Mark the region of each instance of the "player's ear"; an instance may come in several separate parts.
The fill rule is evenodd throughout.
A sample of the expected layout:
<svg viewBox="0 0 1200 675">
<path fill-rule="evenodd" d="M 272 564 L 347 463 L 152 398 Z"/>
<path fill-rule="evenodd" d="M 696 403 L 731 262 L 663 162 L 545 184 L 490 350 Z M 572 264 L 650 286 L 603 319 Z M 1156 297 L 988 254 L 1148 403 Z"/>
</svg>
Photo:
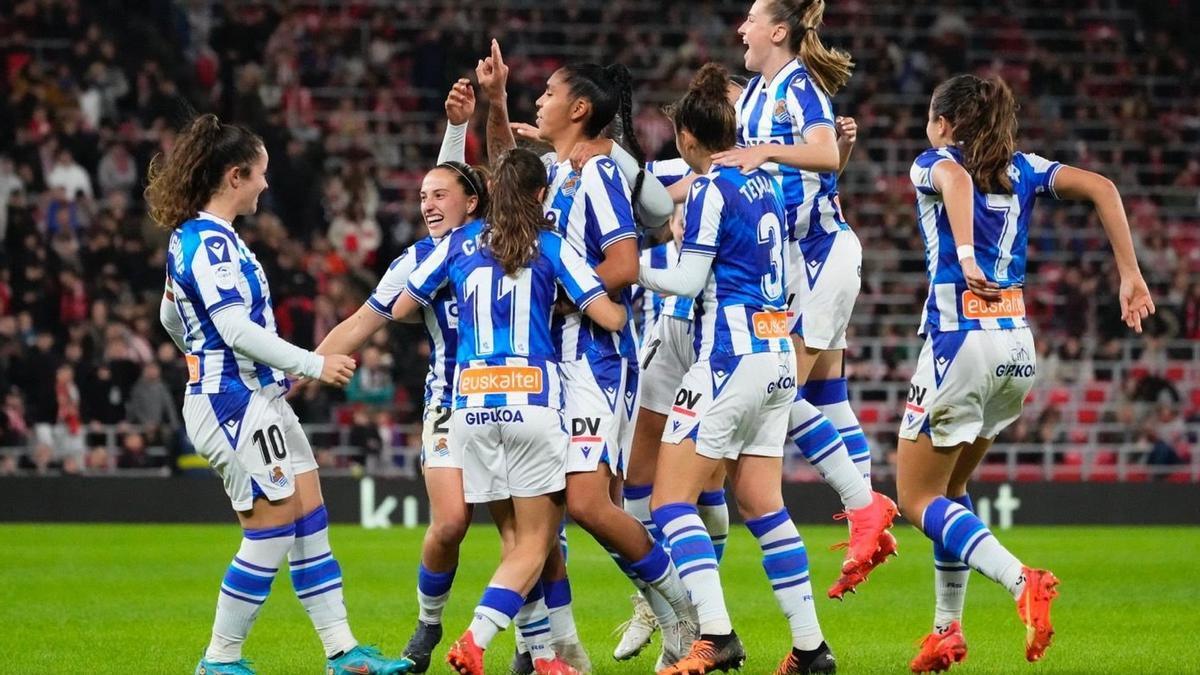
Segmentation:
<svg viewBox="0 0 1200 675">
<path fill-rule="evenodd" d="M 544 203 L 545 198 L 547 190 L 544 186 L 543 188 L 539 188 L 537 195 L 537 201 L 540 203 Z"/>
<path fill-rule="evenodd" d="M 468 197 L 467 206 L 467 214 L 477 218 L 482 216 L 483 214 L 476 212 L 479 205 L 479 198 L 473 195 Z"/>
<path fill-rule="evenodd" d="M 570 114 L 570 121 L 573 123 L 582 122 L 590 115 L 592 108 L 591 101 L 583 97 L 577 97 L 571 105 Z"/>
</svg>

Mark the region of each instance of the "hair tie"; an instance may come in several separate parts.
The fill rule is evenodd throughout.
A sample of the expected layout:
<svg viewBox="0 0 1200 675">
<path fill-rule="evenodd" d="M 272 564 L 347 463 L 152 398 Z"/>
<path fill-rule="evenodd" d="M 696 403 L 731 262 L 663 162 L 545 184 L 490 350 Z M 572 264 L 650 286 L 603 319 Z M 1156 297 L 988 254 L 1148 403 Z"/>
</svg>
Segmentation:
<svg viewBox="0 0 1200 675">
<path fill-rule="evenodd" d="M 472 196 L 478 196 L 479 192 L 475 184 L 467 174 L 452 163 L 448 162 L 444 162 L 436 166 L 435 168 L 450 168 L 464 178 L 464 179 L 470 187 Z"/>
</svg>

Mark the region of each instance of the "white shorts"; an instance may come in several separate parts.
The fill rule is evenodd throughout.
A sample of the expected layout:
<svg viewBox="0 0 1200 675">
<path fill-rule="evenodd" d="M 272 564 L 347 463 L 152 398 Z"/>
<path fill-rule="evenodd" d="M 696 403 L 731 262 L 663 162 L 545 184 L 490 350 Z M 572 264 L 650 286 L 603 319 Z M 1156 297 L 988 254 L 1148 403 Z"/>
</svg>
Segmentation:
<svg viewBox="0 0 1200 675">
<path fill-rule="evenodd" d="M 198 454 L 206 460 L 223 480 L 225 489 L 236 512 L 252 510 L 254 500 L 260 496 L 274 502 L 293 495 L 296 475 L 318 469 L 312 449 L 295 414 L 283 396 L 285 391 L 281 386 L 272 385 L 261 390 L 211 394 L 189 394 L 184 398 L 183 415 L 186 430 Z"/>
<path fill-rule="evenodd" d="M 669 415 L 679 383 L 696 361 L 692 322 L 674 317 L 662 316 L 655 324 L 653 332 L 643 348 L 641 366 L 641 376 L 640 407 L 664 415 Z"/>
<path fill-rule="evenodd" d="M 441 468 L 463 469 L 463 456 L 460 444 L 453 442 L 450 433 L 450 421 L 452 409 L 441 406 L 426 406 L 423 417 L 421 456 L 422 469 Z"/>
<path fill-rule="evenodd" d="M 796 323 L 791 332 L 802 336 L 806 347 L 821 350 L 846 349 L 846 333 L 861 284 L 862 247 L 857 237 L 852 230 L 842 230 L 831 236 L 819 238 L 803 247 L 795 273 L 789 281 L 790 310 L 796 314 Z"/>
<path fill-rule="evenodd" d="M 677 444 L 686 439 L 695 440 L 697 454 L 714 459 L 736 459 L 741 455 L 782 457 L 788 426 L 789 412 L 796 393 L 795 356 L 791 351 L 778 353 L 759 353 L 742 356 L 724 356 L 697 362 L 686 374 L 677 392 L 662 438 L 663 442 Z"/>
<path fill-rule="evenodd" d="M 951 447 L 981 438 L 993 439 L 1019 416 L 1025 399 L 1034 384 L 1036 369 L 1036 353 L 1031 331 L 1027 328 L 998 330 L 977 330 L 930 333 L 925 340 L 910 386 L 908 399 L 899 432 L 900 439 L 915 440 L 922 433 L 929 435 L 935 447 Z"/>
<path fill-rule="evenodd" d="M 565 405 L 563 412 L 570 434 L 570 448 L 567 456 L 566 473 L 597 471 L 600 461 L 606 462 L 615 476 L 622 477 L 627 466 L 638 405 L 638 371 L 635 363 L 619 356 L 600 359 L 583 359 L 560 363 Z"/>
<path fill-rule="evenodd" d="M 482 503 L 518 497 L 533 497 L 565 490 L 565 462 L 568 440 L 560 410 L 540 406 L 519 405 L 499 408 L 461 408 L 454 411 L 451 420 L 451 436 L 462 450 L 464 495 L 466 503 Z"/>
</svg>

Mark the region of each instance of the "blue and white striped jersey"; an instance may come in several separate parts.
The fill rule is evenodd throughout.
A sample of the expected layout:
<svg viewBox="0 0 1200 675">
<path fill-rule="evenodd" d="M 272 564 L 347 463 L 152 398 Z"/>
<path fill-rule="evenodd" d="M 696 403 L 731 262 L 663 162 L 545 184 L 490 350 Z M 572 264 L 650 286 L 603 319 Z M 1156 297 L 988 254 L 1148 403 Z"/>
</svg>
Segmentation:
<svg viewBox="0 0 1200 675">
<path fill-rule="evenodd" d="M 1062 165 L 1033 154 L 1015 152 L 1007 172 L 1013 186 L 1013 194 L 987 194 L 976 191 L 974 197 L 974 245 L 977 264 L 985 276 L 1003 289 L 1002 301 L 989 304 L 968 291 L 957 255 L 955 242 L 941 196 L 933 186 L 932 169 L 940 161 L 963 163 L 961 152 L 955 147 L 926 149 L 914 162 L 910 170 L 910 177 L 916 189 L 917 216 L 925 246 L 930 290 L 923 311 L 920 332 L 1001 329 L 1027 326 L 1022 288 L 1025 278 L 1029 224 L 1036 197 L 1046 194 L 1057 199 L 1053 189 L 1054 176 Z"/>
<path fill-rule="evenodd" d="M 776 192 L 776 183 L 768 172 L 758 168 L 746 176 L 733 167 L 714 167 L 713 171 L 694 181 L 684 208 L 685 230 L 681 254 L 696 253 L 715 257 L 702 296 L 704 310 L 697 318 L 698 359 L 707 359 L 714 354 L 741 355 L 762 352 L 788 352 L 792 350 L 787 321 L 785 282 L 787 278 L 782 203 Z"/>
<path fill-rule="evenodd" d="M 805 67 L 798 58 L 785 66 L 769 84 L 759 74 L 746 85 L 736 105 L 738 120 L 738 145 L 745 147 L 769 143 L 788 145 L 804 143 L 803 136 L 808 130 L 820 126 L 834 127 L 834 116 L 829 97 L 809 76 Z M 821 238 L 849 228 L 842 215 L 838 201 L 837 172 L 812 172 L 771 162 L 761 166 L 779 182 L 786 215 L 785 224 L 789 239 L 804 248 L 808 239 Z"/>
<path fill-rule="evenodd" d="M 508 276 L 486 248 L 479 245 L 484 224 L 479 220 L 449 233 L 409 276 L 407 289 L 422 305 L 430 306 L 443 288 L 452 287 L 459 312 L 454 407 L 500 407 L 514 405 L 537 405 L 559 409 L 562 405 L 562 388 L 550 323 L 558 286 L 563 288 L 570 300 L 582 309 L 605 292 L 602 284 L 580 255 L 556 233 L 544 232 L 539 235 L 538 256 L 515 276 Z"/>
<path fill-rule="evenodd" d="M 660 316 L 668 316 L 691 322 L 693 310 L 694 299 L 690 298 L 670 295 L 664 296 L 640 286 L 633 286 L 633 296 L 635 303 L 640 297 L 640 331 L 643 336 L 648 335 Z M 640 264 L 656 269 L 671 269 L 678 263 L 679 247 L 673 239 L 641 251 Z"/>
<path fill-rule="evenodd" d="M 226 345 L 213 323 L 212 317 L 222 310 L 235 305 L 244 305 L 251 321 L 274 333 L 276 327 L 267 279 L 259 262 L 233 229 L 232 224 L 209 213 L 201 212 L 197 217 L 183 223 L 171 233 L 167 257 L 167 291 L 172 295 L 184 328 L 184 340 L 189 377 L 186 390 L 189 395 L 254 390 L 286 380 L 286 373 L 238 354 Z"/>
<path fill-rule="evenodd" d="M 453 376 L 455 368 L 455 351 L 457 344 L 458 310 L 451 288 L 443 288 L 422 312 L 430 343 L 430 355 L 429 368 L 425 381 L 424 404 L 449 408 L 453 401 Z M 388 319 L 392 320 L 392 309 L 396 300 L 403 291 L 412 272 L 435 248 L 440 240 L 428 236 L 412 245 L 390 264 L 367 303 L 371 309 Z"/>
<path fill-rule="evenodd" d="M 545 207 L 562 237 L 583 256 L 590 267 L 594 268 L 604 261 L 604 250 L 615 242 L 637 237 L 629 187 L 612 158 L 601 155 L 592 158 L 576 173 L 568 159 L 551 165 L 548 171 L 549 188 L 547 192 Z M 574 361 L 588 356 L 599 357 L 617 355 L 636 360 L 637 344 L 633 329 L 631 295 L 628 288 L 622 291 L 621 299 L 631 317 L 624 330 L 613 333 L 595 325 L 581 313 L 555 317 L 552 330 L 561 361 Z"/>
</svg>

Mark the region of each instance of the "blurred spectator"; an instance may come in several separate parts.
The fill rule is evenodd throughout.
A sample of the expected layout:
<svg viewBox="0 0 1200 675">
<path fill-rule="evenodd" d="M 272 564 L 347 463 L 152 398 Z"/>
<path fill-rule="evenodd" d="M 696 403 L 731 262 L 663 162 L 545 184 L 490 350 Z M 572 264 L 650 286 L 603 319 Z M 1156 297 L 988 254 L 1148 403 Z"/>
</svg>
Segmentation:
<svg viewBox="0 0 1200 675">
<path fill-rule="evenodd" d="M 390 355 L 383 354 L 379 348 L 371 344 L 362 351 L 362 358 L 346 390 L 347 401 L 370 405 L 381 406 L 389 404 L 395 395 L 395 381 L 391 371 L 392 360 Z"/>
<path fill-rule="evenodd" d="M 98 182 L 102 195 L 106 196 L 113 192 L 121 192 L 129 194 L 138 183 L 138 169 L 134 159 L 125 145 L 121 143 L 114 143 L 105 153 L 100 161 L 98 169 Z"/>
<path fill-rule="evenodd" d="M 87 170 L 78 164 L 69 149 L 63 148 L 57 151 L 53 165 L 46 177 L 47 187 L 60 190 L 67 201 L 72 202 L 76 201 L 81 194 L 89 200 L 93 198 L 92 182 Z"/>
<path fill-rule="evenodd" d="M 148 455 L 145 438 L 140 433 L 128 432 L 122 437 L 120 454 L 117 461 L 118 468 L 127 469 L 140 469 L 155 468 L 159 465 L 155 458 Z"/>
<path fill-rule="evenodd" d="M 131 423 L 142 425 L 149 436 L 161 442 L 164 438 L 162 428 L 173 429 L 179 426 L 180 420 L 173 398 L 162 379 L 159 364 L 153 360 L 144 365 L 140 376 L 132 388 L 127 406 L 127 418 Z"/>
</svg>

